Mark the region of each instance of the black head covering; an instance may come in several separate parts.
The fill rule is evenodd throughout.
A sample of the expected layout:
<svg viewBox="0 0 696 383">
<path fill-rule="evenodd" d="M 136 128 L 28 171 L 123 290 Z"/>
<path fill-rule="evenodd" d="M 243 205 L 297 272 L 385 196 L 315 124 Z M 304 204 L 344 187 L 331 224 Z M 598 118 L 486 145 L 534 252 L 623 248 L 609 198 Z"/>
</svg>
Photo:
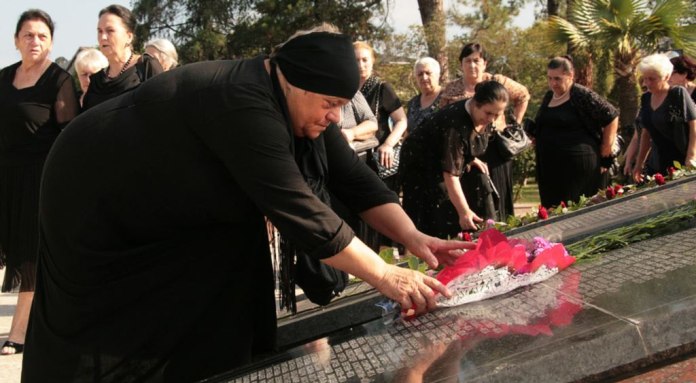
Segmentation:
<svg viewBox="0 0 696 383">
<path fill-rule="evenodd" d="M 301 89 L 321 94 L 350 99 L 355 95 L 359 86 L 359 70 L 357 65 L 351 38 L 347 35 L 325 32 L 314 32 L 293 38 L 283 45 L 276 53 L 273 59 L 277 62 L 283 74 L 290 84 Z"/>
</svg>

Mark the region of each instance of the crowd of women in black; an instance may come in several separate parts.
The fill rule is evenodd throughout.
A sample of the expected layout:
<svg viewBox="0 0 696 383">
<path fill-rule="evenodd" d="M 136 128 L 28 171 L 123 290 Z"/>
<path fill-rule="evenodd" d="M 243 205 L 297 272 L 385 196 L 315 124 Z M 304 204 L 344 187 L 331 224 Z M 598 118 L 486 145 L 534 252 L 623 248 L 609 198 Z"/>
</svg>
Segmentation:
<svg viewBox="0 0 696 383">
<path fill-rule="evenodd" d="M 479 43 L 466 44 L 460 53 L 461 78 L 441 87 L 439 64 L 431 58 L 418 59 L 413 69 L 420 93 L 403 106 L 392 87 L 373 72 L 375 53 L 367 43 L 357 42 L 350 47 L 357 66 L 359 92 L 337 92 L 339 98 L 353 101 L 340 113 L 353 123 L 341 127 L 343 134 L 333 135 L 327 129 L 325 145 L 335 145 L 332 137 L 341 137 L 349 142 L 376 136 L 378 143 L 367 163 L 375 173 L 369 177 L 352 168 L 345 170 L 355 178 L 343 185 L 343 198 L 366 222 L 391 238 L 357 228 L 363 241 L 375 250 L 395 238 L 408 243 L 417 255 L 440 255 L 449 242 L 436 242 L 430 237 L 451 238 L 463 230 L 475 230 L 484 219 L 502 220 L 514 213 L 512 198 L 512 160 L 501 148 L 507 130 L 519 131 L 531 96 L 524 86 L 505 76 L 486 72 L 489 55 Z M 0 266 L 7 266 L 2 292 L 20 290 L 13 326 L 1 352 L 7 354 L 22 352 L 35 286 L 37 254 L 51 251 L 50 247 L 39 249 L 39 194 L 43 167 L 52 146 L 63 130 L 78 114 L 117 98 L 126 108 L 129 101 L 146 112 L 166 113 L 157 97 L 171 91 L 163 80 L 149 88 L 145 85 L 171 66 L 176 54 L 154 43 L 149 46 L 151 54 L 138 54 L 134 49 L 135 18 L 128 9 L 114 4 L 100 11 L 97 25 L 99 49 L 82 55 L 92 60 L 74 65 L 84 94 L 79 99 L 71 76 L 49 59 L 54 29 L 50 16 L 39 10 L 30 10 L 21 15 L 14 35 L 22 60 L 0 71 Z M 539 110 L 526 132 L 534 141 L 537 159 L 537 179 L 542 206 L 549 207 L 590 195 L 608 184 L 607 170 L 614 161 L 619 111 L 601 96 L 575 82 L 572 58 L 555 56 L 546 68 L 549 87 Z M 640 182 L 647 164 L 653 164 L 650 171 L 663 171 L 675 161 L 686 163 L 696 160 L 696 116 L 694 78 L 696 67 L 689 58 L 655 55 L 644 58 L 640 70 L 647 91 L 642 98 L 638 129 L 627 154 L 625 172 Z M 333 152 L 315 158 L 319 166 L 295 153 L 298 163 L 309 166 L 301 172 L 314 194 L 321 193 L 327 177 L 326 163 L 335 159 Z M 293 120 L 297 114 L 291 90 L 293 63 L 287 62 L 280 80 L 272 76 L 275 99 L 288 104 L 282 118 Z M 388 223 L 375 212 L 390 218 L 400 217 L 400 211 L 382 209 L 398 201 L 389 190 L 402 194 L 403 208 L 420 232 L 414 239 L 404 234 L 403 223 Z M 322 249 L 325 258 L 350 247 L 350 236 L 337 224 L 332 235 L 341 236 L 342 246 Z M 413 305 L 425 309 L 431 303 L 429 294 L 410 293 Z M 204 126 L 199 133 L 205 143 L 217 150 L 216 137 Z M 444 291 L 432 281 L 417 279 L 418 286 Z M 308 83 L 322 94 L 334 95 L 325 84 Z M 177 79 L 196 74 L 183 68 L 168 78 Z M 115 102 L 98 111 L 105 114 L 120 110 Z M 386 295 L 394 289 L 390 282 L 379 282 Z M 96 111 L 81 120 L 97 124 Z M 48 327 L 50 312 L 44 310 L 41 324 Z M 274 216 L 273 211 L 263 211 L 283 224 L 287 216 Z M 378 191 L 355 188 L 357 184 L 372 185 Z M 298 221 L 322 233 L 329 229 Z M 226 94 L 210 101 L 224 105 Z M 367 179 L 381 177 L 379 188 Z M 232 161 L 237 157 L 224 155 L 222 161 Z M 138 101 L 150 94 L 153 102 Z M 295 234 L 310 242 L 318 240 Z M 284 84 L 280 95 L 276 84 Z M 203 96 L 190 97 L 197 103 Z M 325 110 L 337 103 L 330 100 Z M 301 136 L 314 137 L 303 130 Z M 156 135 L 139 138 L 155 139 Z"/>
</svg>

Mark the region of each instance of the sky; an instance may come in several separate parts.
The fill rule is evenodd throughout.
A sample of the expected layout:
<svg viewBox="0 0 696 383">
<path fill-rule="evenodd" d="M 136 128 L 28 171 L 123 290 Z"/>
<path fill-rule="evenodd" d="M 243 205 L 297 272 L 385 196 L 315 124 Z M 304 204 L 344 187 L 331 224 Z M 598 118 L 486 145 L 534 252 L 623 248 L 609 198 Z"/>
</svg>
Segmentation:
<svg viewBox="0 0 696 383">
<path fill-rule="evenodd" d="M 30 8 L 38 8 L 47 12 L 52 18 L 55 25 L 53 50 L 50 57 L 54 60 L 61 56 L 70 59 L 80 46 L 93 46 L 97 44 L 96 29 L 99 11 L 110 4 L 119 4 L 130 8 L 131 0 L 0 0 L 0 69 L 20 60 L 20 57 L 14 46 L 14 34 L 17 21 L 21 13 Z M 405 32 L 410 25 L 421 23 L 420 16 L 417 5 L 417 0 L 395 0 L 393 8 L 390 13 L 389 22 L 395 28 L 396 32 Z M 533 10 L 531 6 L 525 8 L 515 22 L 515 26 L 526 27 L 533 23 Z M 446 7 L 455 0 L 445 0 Z"/>
</svg>

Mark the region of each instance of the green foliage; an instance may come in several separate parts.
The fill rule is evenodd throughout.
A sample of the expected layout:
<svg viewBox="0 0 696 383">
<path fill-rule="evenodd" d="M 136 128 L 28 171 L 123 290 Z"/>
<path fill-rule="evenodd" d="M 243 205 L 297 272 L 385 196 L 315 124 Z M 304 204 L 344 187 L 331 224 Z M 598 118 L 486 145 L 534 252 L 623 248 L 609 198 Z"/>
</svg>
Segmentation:
<svg viewBox="0 0 696 383">
<path fill-rule="evenodd" d="M 636 66 L 643 55 L 652 53 L 668 39 L 674 47 L 683 49 L 688 53 L 696 52 L 696 27 L 692 24 L 684 24 L 689 13 L 686 0 L 657 0 L 652 4 L 643 0 L 624 0 L 618 1 L 593 0 L 576 2 L 569 12 L 568 20 L 558 17 L 550 17 L 548 22 L 550 39 L 559 43 L 570 43 L 577 49 L 588 54 L 593 53 L 607 54 L 602 60 L 610 60 L 613 71 L 614 83 L 613 99 L 617 100 L 621 112 L 620 125 L 623 129 L 631 125 L 637 112 L 638 94 L 635 72 Z"/>
<path fill-rule="evenodd" d="M 636 242 L 679 231 L 692 226 L 696 217 L 696 201 L 692 201 L 687 204 L 654 217 L 626 226 L 593 236 L 566 246 L 567 251 L 579 260 L 595 258 L 601 254 L 611 250 L 620 248 Z"/>
<path fill-rule="evenodd" d="M 137 18 L 140 26 L 135 33 L 141 43 L 155 36 L 169 38 L 177 46 L 181 63 L 205 60 L 240 57 L 247 57 L 260 53 L 269 53 L 274 46 L 284 41 L 297 30 L 306 29 L 324 22 L 333 23 L 345 33 L 351 34 L 357 39 L 381 38 L 386 32 L 386 27 L 373 24 L 369 21 L 382 12 L 383 0 L 192 0 L 136 0 L 133 5 L 133 11 Z"/>
</svg>

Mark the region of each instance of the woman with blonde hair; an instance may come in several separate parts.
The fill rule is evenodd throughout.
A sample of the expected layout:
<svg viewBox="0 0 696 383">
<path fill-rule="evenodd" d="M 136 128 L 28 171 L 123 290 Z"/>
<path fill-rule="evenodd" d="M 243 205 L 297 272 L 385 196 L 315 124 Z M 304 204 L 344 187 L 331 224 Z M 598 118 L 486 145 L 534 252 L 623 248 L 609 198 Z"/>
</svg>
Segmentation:
<svg viewBox="0 0 696 383">
<path fill-rule="evenodd" d="M 109 64 L 107 59 L 97 48 L 84 48 L 79 51 L 74 61 L 74 68 L 82 93 L 80 97 L 80 105 L 82 105 L 84 97 L 90 83 L 90 76 L 106 68 Z"/>
</svg>

